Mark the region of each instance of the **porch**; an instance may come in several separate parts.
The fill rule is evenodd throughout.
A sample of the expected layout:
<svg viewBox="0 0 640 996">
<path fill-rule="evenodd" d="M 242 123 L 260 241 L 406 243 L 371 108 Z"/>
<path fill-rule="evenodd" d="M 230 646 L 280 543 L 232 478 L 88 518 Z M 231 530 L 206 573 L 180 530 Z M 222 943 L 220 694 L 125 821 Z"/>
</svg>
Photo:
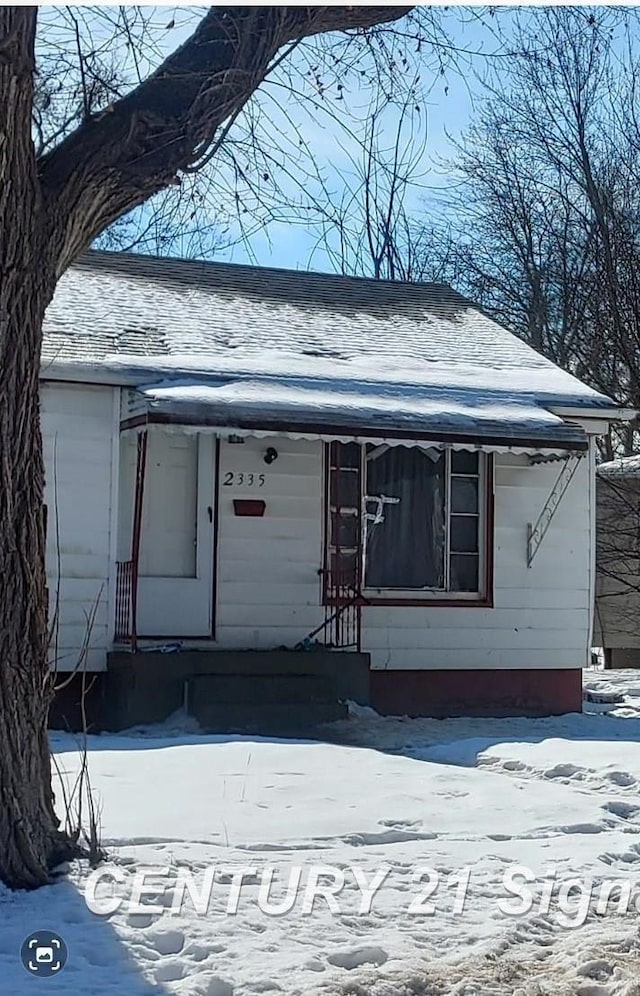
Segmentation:
<svg viewBox="0 0 640 996">
<path fill-rule="evenodd" d="M 115 604 L 115 638 L 107 659 L 105 725 L 112 729 L 161 721 L 182 706 L 208 730 L 295 733 L 344 716 L 346 698 L 395 714 L 549 713 L 579 700 L 578 670 L 584 657 L 588 626 L 588 594 L 565 594 L 577 570 L 587 575 L 582 523 L 588 522 L 587 489 L 589 462 L 578 439 L 572 449 L 513 447 L 491 440 L 345 439 L 143 421 L 120 435 L 119 556 Z M 552 575 L 563 588 L 532 600 L 531 591 L 548 590 Z M 543 541 L 552 519 L 560 525 L 553 546 Z"/>
<path fill-rule="evenodd" d="M 362 600 L 351 577 L 327 568 L 323 550 L 323 449 L 320 441 L 304 442 L 278 436 L 263 439 L 185 426 L 145 425 L 121 434 L 119 520 L 114 641 L 105 676 L 103 726 L 115 730 L 162 721 L 182 707 L 206 730 L 292 735 L 347 716 L 346 699 L 369 703 L 369 655 L 360 653 Z"/>
<path fill-rule="evenodd" d="M 304 650 L 321 648 L 357 652 L 361 651 L 363 595 L 352 551 L 342 551 L 340 538 L 328 543 L 326 530 L 336 531 L 336 522 L 328 523 L 324 443 L 319 440 L 299 440 L 284 436 L 261 438 L 180 425 L 150 425 L 121 434 L 118 524 L 118 557 L 115 574 L 114 650 L 132 652 L 156 650 Z M 332 494 L 331 507 L 341 500 Z"/>
<path fill-rule="evenodd" d="M 265 735 L 293 735 L 307 733 L 316 726 L 347 717 L 346 700 L 369 704 L 369 654 L 322 651 L 226 651 L 185 650 L 171 653 L 149 652 L 113 652 L 108 655 L 108 670 L 106 675 L 104 728 L 116 731 L 140 724 L 160 723 L 181 707 L 196 720 L 204 731 L 258 733 Z"/>
</svg>

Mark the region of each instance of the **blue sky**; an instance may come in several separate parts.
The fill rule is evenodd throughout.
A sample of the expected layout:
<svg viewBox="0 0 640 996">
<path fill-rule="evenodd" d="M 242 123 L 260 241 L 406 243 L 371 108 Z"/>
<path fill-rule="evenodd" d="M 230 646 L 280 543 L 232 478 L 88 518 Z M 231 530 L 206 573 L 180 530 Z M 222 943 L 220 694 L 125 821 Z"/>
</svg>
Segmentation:
<svg viewBox="0 0 640 996">
<path fill-rule="evenodd" d="M 444 77 L 438 77 L 425 61 L 422 85 L 429 91 L 425 101 L 421 101 L 420 115 L 425 135 L 425 143 L 415 183 L 408 192 L 407 206 L 417 213 L 423 212 L 425 203 L 437 197 L 437 190 L 452 181 L 445 161 L 454 155 L 453 143 L 470 125 L 481 88 L 479 77 L 493 61 L 475 53 L 496 51 L 498 44 L 493 34 L 495 24 L 490 18 L 480 21 L 474 13 L 453 8 L 445 16 L 447 34 L 461 51 L 475 54 L 462 57 L 461 71 L 449 67 Z M 281 267 L 325 270 L 332 268 L 328 256 L 318 244 L 318 231 L 303 224 L 282 224 L 270 225 L 252 236 L 248 246 L 241 242 L 219 253 L 218 258 L 240 263 L 248 262 Z M 300 123 L 300 127 L 321 168 L 329 186 L 338 201 L 344 189 L 342 174 L 354 176 L 350 156 L 359 156 L 359 146 L 324 114 L 318 113 L 313 120 L 300 111 L 300 104 L 290 110 Z M 397 123 L 397 114 L 390 110 L 385 123 L 391 142 Z M 362 96 L 362 115 L 366 114 L 368 97 Z M 358 104 L 357 94 L 351 94 L 354 107 Z M 502 12 L 503 21 L 511 17 L 510 12 Z"/>
<path fill-rule="evenodd" d="M 354 159 L 362 160 L 361 140 L 368 120 L 374 88 L 362 84 L 357 73 L 338 76 L 333 65 L 325 75 L 326 93 L 320 98 L 302 69 L 308 67 L 302 47 L 289 61 L 294 70 L 293 95 L 284 87 L 286 63 L 277 71 L 281 77 L 265 81 L 250 103 L 248 113 L 258 116 L 261 134 L 268 141 L 274 134 L 279 164 L 270 169 L 271 179 L 263 187 L 272 208 L 280 196 L 276 212 L 281 220 L 250 225 L 253 217 L 261 217 L 261 202 L 248 196 L 243 217 L 254 230 L 246 241 L 235 219 L 224 232 L 225 218 L 237 219 L 235 197 L 239 188 L 224 152 L 217 155 L 199 183 L 206 193 L 195 219 L 217 227 L 222 241 L 214 257 L 240 263 L 248 262 L 281 267 L 326 270 L 334 268 L 330 257 L 319 244 L 318 204 L 328 211 L 341 202 L 355 180 Z M 414 113 L 416 141 L 412 149 L 420 154 L 411 185 L 407 190 L 405 205 L 415 216 L 425 211 L 426 202 L 437 203 L 437 191 L 452 182 L 452 169 L 445 164 L 454 154 L 453 142 L 469 127 L 482 86 L 478 79 L 502 63 L 490 53 L 503 52 L 513 19 L 513 10 L 504 7 L 491 16 L 488 7 L 455 7 L 429 8 L 446 45 L 438 49 L 439 57 L 427 44 L 419 55 L 413 38 L 402 45 L 411 67 L 403 73 L 406 82 L 419 70 L 420 113 Z M 183 7 L 178 15 L 166 7 L 143 8 L 152 25 L 152 44 L 140 48 L 142 78 L 192 33 L 203 11 Z M 55 9 L 45 9 L 39 20 L 44 54 L 53 31 L 60 30 L 66 45 L 68 31 Z M 396 131 L 399 111 L 386 108 L 381 122 L 379 147 L 390 147 Z M 92 45 L 97 37 L 108 50 L 112 43 L 112 25 L 88 15 L 87 24 Z M 252 159 L 249 142 L 245 156 L 240 146 L 239 165 L 260 182 L 261 169 Z M 139 217 L 146 223 L 157 215 L 153 202 L 140 209 Z M 302 162 L 296 162 L 300 136 L 306 147 Z M 129 50 L 119 51 L 118 61 L 132 62 Z M 345 83 L 342 104 L 336 88 L 340 78 Z M 372 69 L 365 54 L 357 68 Z M 192 250 L 187 237 L 181 250 L 188 255 Z M 439 74 L 439 58 L 444 58 L 445 74 Z M 185 213 L 190 215 L 194 202 L 189 200 Z M 136 83 L 131 62 L 131 83 Z"/>
</svg>

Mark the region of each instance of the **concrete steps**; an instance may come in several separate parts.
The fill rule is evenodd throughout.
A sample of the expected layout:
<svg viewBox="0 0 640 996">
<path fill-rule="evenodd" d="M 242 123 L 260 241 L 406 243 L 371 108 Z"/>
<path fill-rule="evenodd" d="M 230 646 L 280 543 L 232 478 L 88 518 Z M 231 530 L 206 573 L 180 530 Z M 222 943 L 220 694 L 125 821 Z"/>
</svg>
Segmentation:
<svg viewBox="0 0 640 996">
<path fill-rule="evenodd" d="M 335 688 L 327 676 L 308 674 L 254 674 L 250 675 L 202 674 L 188 680 L 186 700 L 188 712 L 196 718 L 200 726 L 208 732 L 234 732 L 284 736 L 301 735 L 318 725 L 347 717 L 347 707 L 338 700 Z"/>
<path fill-rule="evenodd" d="M 201 702 L 193 710 L 193 714 L 203 731 L 210 733 L 226 733 L 249 734 L 263 736 L 308 738 L 313 735 L 314 730 L 321 725 L 347 718 L 347 706 L 339 702 L 313 703 L 268 704 L 260 706 L 250 706 L 246 704 L 220 705 L 213 702 Z"/>
<path fill-rule="evenodd" d="M 316 726 L 347 718 L 347 699 L 369 704 L 369 659 L 367 654 L 326 651 L 189 651 L 176 653 L 140 652 L 136 654 L 112 653 L 109 657 L 105 728 L 117 730 L 140 724 L 161 722 L 175 710 L 185 706 L 206 733 L 244 733 L 271 736 L 311 736 Z"/>
<path fill-rule="evenodd" d="M 301 702 L 325 702 L 337 698 L 337 691 L 328 677 L 319 675 L 272 675 L 252 674 L 248 675 L 204 674 L 188 679 L 187 707 L 197 706 L 199 700 L 210 698 L 220 704 L 244 703 L 257 705 L 266 704 L 283 704 Z"/>
</svg>

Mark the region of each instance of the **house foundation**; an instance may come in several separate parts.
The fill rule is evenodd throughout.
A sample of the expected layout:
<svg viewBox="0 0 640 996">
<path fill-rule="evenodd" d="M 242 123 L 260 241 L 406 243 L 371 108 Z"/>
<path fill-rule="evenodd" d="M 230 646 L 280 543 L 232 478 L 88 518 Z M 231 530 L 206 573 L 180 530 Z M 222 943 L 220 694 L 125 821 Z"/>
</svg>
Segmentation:
<svg viewBox="0 0 640 996">
<path fill-rule="evenodd" d="M 548 716 L 582 711 L 582 671 L 578 669 L 532 669 L 506 670 L 372 670 L 371 675 L 371 704 L 381 715 L 425 716 L 439 718 L 458 716 Z"/>
<path fill-rule="evenodd" d="M 188 650 L 174 653 L 146 652 L 114 652 L 108 655 L 108 668 L 91 687 L 84 709 L 90 730 L 120 731 L 134 726 L 160 723 L 182 707 L 198 721 L 203 730 L 214 732 L 240 732 L 289 735 L 307 732 L 317 725 L 347 718 L 346 700 L 369 704 L 369 655 L 324 651 L 222 651 Z M 82 728 L 82 682 L 74 679 L 63 691 L 52 707 L 50 726 L 57 728 L 77 730 Z"/>
<path fill-rule="evenodd" d="M 582 673 L 580 669 L 462 670 L 370 670 L 369 654 L 328 651 L 214 651 L 192 651 L 168 654 L 156 652 L 111 652 L 108 672 L 93 675 L 83 684 L 81 676 L 74 676 L 57 694 L 50 713 L 50 728 L 80 731 L 85 717 L 89 732 L 118 731 L 135 726 L 161 723 L 181 707 L 196 719 L 203 730 L 211 732 L 242 732 L 281 735 L 307 734 L 317 725 L 347 718 L 347 700 L 371 706 L 381 715 L 442 718 L 456 716 L 548 716 L 582 711 Z"/>
</svg>

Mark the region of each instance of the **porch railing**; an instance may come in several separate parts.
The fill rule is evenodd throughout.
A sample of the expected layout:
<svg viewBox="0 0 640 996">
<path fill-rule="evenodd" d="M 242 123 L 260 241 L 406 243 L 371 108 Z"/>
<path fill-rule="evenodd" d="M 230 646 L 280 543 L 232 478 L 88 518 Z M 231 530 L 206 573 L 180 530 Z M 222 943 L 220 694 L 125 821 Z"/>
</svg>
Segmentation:
<svg viewBox="0 0 640 996">
<path fill-rule="evenodd" d="M 359 652 L 361 647 L 362 607 L 364 600 L 358 586 L 354 582 L 353 572 L 344 573 L 328 570 L 323 571 L 325 586 L 325 619 L 323 627 L 326 640 L 331 646 L 342 649 L 354 649 Z"/>
<path fill-rule="evenodd" d="M 131 546 L 131 560 L 116 562 L 115 625 L 114 637 L 116 641 L 129 642 L 131 651 L 135 652 L 137 648 L 137 593 L 141 535 L 148 434 L 146 430 L 138 434 L 137 441 L 136 472 L 135 481 Z"/>
<path fill-rule="evenodd" d="M 133 631 L 133 604 L 134 582 L 134 560 L 117 562 L 116 567 L 115 627 L 115 640 L 121 642 L 131 642 L 132 648 L 135 641 L 135 635 Z"/>
</svg>

